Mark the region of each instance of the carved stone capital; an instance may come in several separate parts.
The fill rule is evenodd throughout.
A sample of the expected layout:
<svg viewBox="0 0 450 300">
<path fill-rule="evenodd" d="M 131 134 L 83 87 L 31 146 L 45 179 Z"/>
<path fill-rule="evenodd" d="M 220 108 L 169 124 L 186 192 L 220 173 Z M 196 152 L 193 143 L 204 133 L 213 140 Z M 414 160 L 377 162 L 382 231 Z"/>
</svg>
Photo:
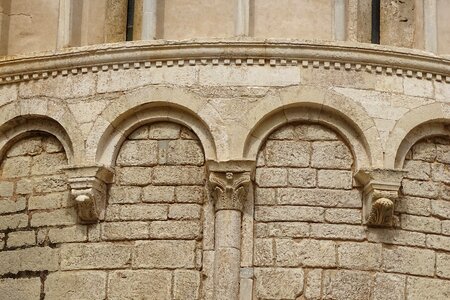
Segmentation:
<svg viewBox="0 0 450 300">
<path fill-rule="evenodd" d="M 236 210 L 243 211 L 243 205 L 247 198 L 249 189 L 252 181 L 254 169 L 254 163 L 249 161 L 229 161 L 225 162 L 208 162 L 208 169 L 209 173 L 208 180 L 210 194 L 215 203 L 215 210 Z"/>
<path fill-rule="evenodd" d="M 402 170 L 384 169 L 362 169 L 357 172 L 355 176 L 358 181 L 364 186 L 363 193 L 363 215 L 365 224 L 369 226 L 380 226 L 389 227 L 393 225 L 393 220 L 395 201 L 397 200 L 402 180 L 406 172 Z"/>
<path fill-rule="evenodd" d="M 112 182 L 113 174 L 111 169 L 101 166 L 86 166 L 84 167 L 70 167 L 65 169 L 65 171 L 68 176 L 69 183 L 71 190 L 71 195 L 76 202 L 79 219 L 83 223 L 94 223 L 103 219 L 106 205 L 107 184 Z"/>
</svg>

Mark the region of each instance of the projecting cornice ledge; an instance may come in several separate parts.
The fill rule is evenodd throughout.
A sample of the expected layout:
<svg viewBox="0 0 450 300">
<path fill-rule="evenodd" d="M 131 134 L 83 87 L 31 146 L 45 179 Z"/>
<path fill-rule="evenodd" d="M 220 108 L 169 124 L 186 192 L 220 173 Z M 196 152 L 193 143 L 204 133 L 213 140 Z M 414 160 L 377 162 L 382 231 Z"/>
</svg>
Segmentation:
<svg viewBox="0 0 450 300">
<path fill-rule="evenodd" d="M 410 49 L 367 44 L 340 42 L 309 42 L 294 40 L 261 40 L 253 39 L 231 40 L 217 40 L 156 41 L 142 41 L 95 45 L 77 48 L 69 48 L 61 51 L 36 54 L 31 56 L 5 57 L 0 63 L 0 84 L 4 84 L 52 77 L 122 69 L 134 69 L 158 67 L 180 67 L 202 65 L 232 65 L 236 66 L 245 65 L 258 65 L 281 66 L 298 65 L 317 68 L 362 71 L 391 75 L 424 78 L 431 80 L 444 81 L 450 83 L 450 59 L 438 56 L 428 52 Z"/>
</svg>

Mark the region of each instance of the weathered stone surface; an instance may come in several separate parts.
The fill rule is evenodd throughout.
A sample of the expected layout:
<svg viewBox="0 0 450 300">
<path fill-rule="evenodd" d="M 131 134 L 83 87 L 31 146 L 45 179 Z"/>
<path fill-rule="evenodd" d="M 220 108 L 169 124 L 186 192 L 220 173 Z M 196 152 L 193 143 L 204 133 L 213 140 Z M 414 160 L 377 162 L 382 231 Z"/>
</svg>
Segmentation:
<svg viewBox="0 0 450 300">
<path fill-rule="evenodd" d="M 56 153 L 48 154 L 46 153 L 33 157 L 33 160 L 31 168 L 31 175 L 40 175 L 55 174 L 59 172 L 61 167 L 65 165 L 67 161 L 65 153 Z"/>
<path fill-rule="evenodd" d="M 350 171 L 332 170 L 318 170 L 318 187 L 322 188 L 343 189 L 352 189 L 352 174 Z"/>
<path fill-rule="evenodd" d="M 67 225 L 73 225 L 77 223 L 77 214 L 75 208 L 69 208 L 67 209 L 58 209 L 53 211 L 47 212 L 36 212 L 31 215 L 31 219 L 30 223 L 32 227 L 48 226 Z"/>
<path fill-rule="evenodd" d="M 131 258 L 131 246 L 126 244 L 100 243 L 91 243 L 87 244 L 75 243 L 73 244 L 63 244 L 61 247 L 61 270 L 68 270 L 91 269 L 108 269 L 123 268 L 127 266 Z"/>
<path fill-rule="evenodd" d="M 169 141 L 166 149 L 167 153 L 166 164 L 175 165 L 196 165 L 201 166 L 204 162 L 204 157 L 202 149 L 198 141 L 192 140 L 178 140 L 176 141 Z M 161 155 L 161 146 L 160 148 L 160 157 Z"/>
<path fill-rule="evenodd" d="M 176 186 L 175 189 L 176 198 L 176 202 L 181 203 L 203 203 L 205 200 L 205 187 L 201 186 Z"/>
<path fill-rule="evenodd" d="M 357 240 L 362 240 L 366 238 L 366 233 L 364 227 L 360 226 L 349 225 L 331 224 L 311 224 L 311 230 L 310 237 L 329 239 Z"/>
<path fill-rule="evenodd" d="M 0 280 L 0 289 L 2 292 L 2 298 L 12 300 L 35 299 L 39 299 L 41 290 L 41 282 L 40 278 L 26 278 L 20 279 L 4 278 Z"/>
<path fill-rule="evenodd" d="M 404 179 L 402 183 L 403 193 L 406 195 L 419 197 L 432 198 L 437 198 L 439 190 L 437 184 L 432 182 L 420 181 L 416 181 Z"/>
<path fill-rule="evenodd" d="M 0 197 L 9 197 L 13 195 L 14 187 L 14 183 L 12 182 L 1 181 L 0 184 Z"/>
<path fill-rule="evenodd" d="M 256 289 L 256 297 L 260 298 L 283 299 L 294 299 L 302 293 L 303 289 L 304 273 L 302 269 L 265 268 L 256 268 L 255 271 Z"/>
<path fill-rule="evenodd" d="M 108 293 L 109 299 L 171 299 L 171 285 L 172 275 L 170 271 L 164 270 L 121 270 L 110 273 L 108 284 Z"/>
<path fill-rule="evenodd" d="M 0 216 L 0 230 L 12 229 L 23 228 L 27 226 L 28 224 L 28 215 L 26 214 L 15 214 L 11 215 L 8 215 Z"/>
<path fill-rule="evenodd" d="M 306 167 L 309 165 L 310 155 L 310 147 L 309 143 L 305 142 L 291 141 L 268 141 L 266 147 L 265 146 L 266 152 L 265 161 L 267 166 L 272 167 L 280 166 L 289 167 Z"/>
<path fill-rule="evenodd" d="M 407 231 L 400 230 L 382 229 L 370 228 L 368 231 L 368 241 L 373 242 L 379 242 L 389 244 L 403 245 L 418 246 L 425 246 L 425 242 L 426 236 L 422 233 Z"/>
<path fill-rule="evenodd" d="M 340 141 L 330 142 L 313 142 L 312 146 L 311 167 L 322 168 L 349 169 L 350 169 L 353 161 L 351 153 L 347 146 Z"/>
<path fill-rule="evenodd" d="M 32 161 L 31 157 L 12 157 L 14 158 L 10 158 L 6 159 L 2 165 L 2 176 L 5 178 L 14 178 L 27 176 L 30 174 L 31 166 L 31 161 Z"/>
<path fill-rule="evenodd" d="M 429 278 L 425 278 L 413 277 L 411 276 L 407 278 L 407 295 L 408 299 L 414 300 L 431 299 L 446 299 L 450 298 L 450 286 L 447 281 Z"/>
<path fill-rule="evenodd" d="M 50 242 L 55 243 L 81 242 L 87 240 L 87 227 L 80 225 L 73 226 L 61 228 L 52 228 L 48 230 L 48 237 Z"/>
<path fill-rule="evenodd" d="M 150 231 L 149 229 L 150 238 L 155 239 L 194 239 L 199 238 L 201 233 L 201 229 L 199 221 L 154 221 L 150 223 Z"/>
<path fill-rule="evenodd" d="M 142 201 L 145 202 L 157 203 L 158 202 L 169 203 L 174 202 L 175 194 L 175 187 L 171 186 L 148 186 L 144 188 L 143 187 L 143 192 Z"/>
<path fill-rule="evenodd" d="M 52 193 L 44 195 L 34 195 L 29 198 L 28 205 L 28 210 L 47 209 L 52 209 L 64 207 L 70 200 L 70 196 L 68 192 L 59 192 L 57 193 Z"/>
<path fill-rule="evenodd" d="M 255 209 L 255 220 L 263 222 L 278 221 L 306 221 L 319 222 L 324 221 L 324 209 L 319 207 L 297 206 L 257 206 Z"/>
<path fill-rule="evenodd" d="M 431 164 L 426 162 L 420 161 L 410 160 L 406 160 L 408 161 L 405 161 L 404 169 L 408 171 L 406 177 L 412 179 L 425 180 L 429 180 L 431 175 Z"/>
<path fill-rule="evenodd" d="M 337 270 L 325 270 L 323 276 L 323 295 L 325 299 L 334 299 L 338 300 L 357 299 L 361 300 L 370 298 L 370 288 L 372 279 L 372 275 L 368 272 L 359 271 Z"/>
<path fill-rule="evenodd" d="M 450 219 L 450 203 L 449 201 L 435 200 L 433 201 L 431 201 L 431 210 L 432 214 L 442 218 L 449 219 Z"/>
<path fill-rule="evenodd" d="M 431 211 L 431 203 L 433 203 L 436 201 L 429 201 L 431 200 L 426 198 L 408 197 L 401 197 L 396 201 L 395 210 L 398 212 L 411 214 L 416 215 L 429 216 Z"/>
<path fill-rule="evenodd" d="M 406 276 L 391 274 L 381 273 L 377 273 L 375 279 L 374 283 L 373 298 L 375 300 L 400 300 L 405 299 L 405 294 Z"/>
<path fill-rule="evenodd" d="M 33 231 L 16 231 L 8 234 L 7 245 L 8 248 L 12 248 L 16 247 L 27 246 L 35 245 L 36 243 L 36 233 Z"/>
<path fill-rule="evenodd" d="M 288 169 L 288 182 L 290 186 L 299 187 L 315 187 L 316 185 L 316 170 L 314 169 L 302 168 L 292 168 Z"/>
<path fill-rule="evenodd" d="M 434 251 L 423 249 L 419 249 L 404 247 L 398 247 L 391 249 L 384 249 L 383 254 L 383 267 L 385 271 L 427 276 L 432 276 L 434 273 L 434 267 L 435 255 Z"/>
<path fill-rule="evenodd" d="M 436 273 L 439 277 L 443 278 L 450 279 L 450 254 L 448 253 L 436 253 Z"/>
<path fill-rule="evenodd" d="M 185 300 L 194 299 L 199 299 L 200 281 L 200 272 L 196 271 L 184 270 L 176 270 L 174 273 L 174 299 L 187 299 Z"/>
<path fill-rule="evenodd" d="M 11 273 L 16 274 L 21 271 L 56 271 L 59 267 L 59 249 L 52 249 L 48 247 L 34 247 L 32 248 L 0 252 L 0 260 L 3 262 L 0 265 L 0 275 Z"/>
<path fill-rule="evenodd" d="M 335 223 L 356 224 L 361 224 L 362 221 L 361 210 L 357 209 L 347 209 L 331 208 L 325 210 L 325 221 L 326 221 L 330 223 Z"/>
<path fill-rule="evenodd" d="M 22 197 L 16 200 L 11 200 L 7 198 L 3 199 L 0 199 L 0 211 L 2 214 L 7 213 L 12 213 L 21 211 L 25 209 L 26 207 L 26 198 Z"/>
<path fill-rule="evenodd" d="M 201 215 L 201 206 L 196 204 L 173 204 L 169 206 L 169 213 L 168 215 L 169 219 L 181 220 L 185 220 L 200 219 Z"/>
<path fill-rule="evenodd" d="M 180 125 L 170 122 L 157 122 L 159 123 L 152 124 L 149 129 L 149 138 L 152 139 L 165 140 L 178 139 L 180 136 Z"/>
<path fill-rule="evenodd" d="M 273 249 L 274 251 L 273 240 L 271 239 L 256 239 L 254 242 L 254 262 L 255 266 L 272 266 L 274 263 L 274 256 Z"/>
<path fill-rule="evenodd" d="M 106 220 L 113 221 L 119 221 L 142 220 L 166 220 L 168 213 L 168 206 L 163 204 L 128 204 L 124 205 L 112 205 L 108 206 L 106 214 Z"/>
<path fill-rule="evenodd" d="M 290 237 L 294 238 L 307 237 L 309 234 L 309 224 L 300 222 L 272 222 L 268 223 L 256 223 L 255 233 L 256 237 Z"/>
<path fill-rule="evenodd" d="M 256 184 L 260 187 L 278 187 L 287 186 L 287 173 L 288 175 L 287 169 L 281 168 L 263 168 L 261 169 L 257 169 L 256 172 Z"/>
<path fill-rule="evenodd" d="M 320 299 L 321 295 L 322 275 L 322 270 L 320 269 L 312 269 L 307 271 L 305 288 L 304 295 L 307 299 L 316 300 Z"/>
<path fill-rule="evenodd" d="M 277 266 L 288 267 L 302 266 L 307 267 L 331 267 L 336 266 L 336 257 L 335 242 L 331 241 L 325 241 L 304 239 L 299 242 L 288 239 L 277 239 L 275 244 L 276 246 L 276 262 Z"/>
<path fill-rule="evenodd" d="M 158 185 L 202 185 L 204 182 L 205 173 L 204 175 L 204 168 L 200 167 L 192 166 L 158 166 L 154 168 L 152 178 L 153 184 Z"/>
<path fill-rule="evenodd" d="M 431 217 L 425 217 L 417 216 L 402 214 L 401 217 L 401 225 L 403 229 L 428 233 L 441 233 L 441 220 Z"/>
<path fill-rule="evenodd" d="M 158 144 L 156 141 L 144 140 L 139 140 L 137 141 L 125 141 L 121 148 L 121 149 L 117 158 L 117 164 L 123 166 L 153 166 L 157 164 L 158 160 Z"/>
<path fill-rule="evenodd" d="M 152 180 L 153 169 L 146 167 L 123 167 L 117 169 L 117 177 L 120 184 L 125 185 L 129 185 L 144 186 L 150 184 Z"/>
<path fill-rule="evenodd" d="M 195 268 L 195 241 L 158 240 L 160 241 L 147 241 L 137 242 L 134 251 L 132 267 L 145 268 L 167 268 L 171 269 L 182 268 Z"/>
<path fill-rule="evenodd" d="M 136 203 L 140 201 L 141 195 L 141 191 L 142 191 L 140 187 L 126 186 L 118 186 L 114 185 L 110 187 L 109 196 L 109 203 L 114 204 Z"/>
<path fill-rule="evenodd" d="M 102 238 L 105 240 L 127 240 L 140 239 L 144 239 L 148 238 L 149 234 L 149 227 L 148 223 L 144 222 L 115 222 L 113 223 L 106 223 L 102 224 Z"/>
<path fill-rule="evenodd" d="M 48 275 L 45 281 L 45 295 L 46 299 L 70 299 L 77 300 L 104 299 L 106 294 L 106 279 L 107 277 L 106 272 L 96 271 L 79 271 L 75 272 L 56 272 Z"/>
<path fill-rule="evenodd" d="M 436 249 L 441 250 L 450 251 L 450 237 L 439 235 L 433 235 L 429 234 L 426 238 L 426 244 L 428 248 Z"/>
<path fill-rule="evenodd" d="M 359 191 L 355 190 L 348 191 L 320 189 L 300 189 L 288 188 L 286 189 L 279 189 L 277 195 L 277 200 L 279 204 L 286 205 L 308 205 L 328 207 L 353 208 L 357 208 L 362 207 L 361 195 Z"/>
<path fill-rule="evenodd" d="M 380 268 L 382 259 L 382 248 L 381 244 L 363 243 L 343 243 L 338 246 L 338 257 L 339 265 L 344 268 L 348 269 L 371 270 L 377 270 Z"/>
</svg>

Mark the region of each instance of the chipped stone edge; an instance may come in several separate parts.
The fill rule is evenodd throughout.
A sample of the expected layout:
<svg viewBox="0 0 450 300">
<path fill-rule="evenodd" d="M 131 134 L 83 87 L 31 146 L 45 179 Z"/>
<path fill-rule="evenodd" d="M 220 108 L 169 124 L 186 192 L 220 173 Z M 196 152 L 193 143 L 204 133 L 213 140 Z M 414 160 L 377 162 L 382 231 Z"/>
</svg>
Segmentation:
<svg viewBox="0 0 450 300">
<path fill-rule="evenodd" d="M 131 69 L 161 68 L 198 66 L 269 66 L 273 67 L 298 66 L 305 68 L 373 73 L 377 75 L 409 77 L 450 83 L 450 60 L 428 52 L 395 47 L 345 42 L 325 42 L 321 43 L 291 40 L 204 40 L 168 41 L 143 41 L 96 45 L 43 53 L 32 56 L 4 57 L 0 62 L 0 85 L 56 77 Z"/>
</svg>

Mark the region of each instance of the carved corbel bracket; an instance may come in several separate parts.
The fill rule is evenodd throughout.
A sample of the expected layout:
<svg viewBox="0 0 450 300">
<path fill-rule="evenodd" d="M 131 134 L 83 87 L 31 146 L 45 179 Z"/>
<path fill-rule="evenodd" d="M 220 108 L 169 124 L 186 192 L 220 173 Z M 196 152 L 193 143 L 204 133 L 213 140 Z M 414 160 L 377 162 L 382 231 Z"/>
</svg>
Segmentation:
<svg viewBox="0 0 450 300">
<path fill-rule="evenodd" d="M 248 193 L 253 177 L 255 165 L 254 162 L 248 161 L 228 161 L 224 162 L 208 162 L 208 180 L 209 190 L 215 205 L 215 211 L 222 210 L 237 210 L 242 211 L 245 200 L 247 199 Z"/>
<path fill-rule="evenodd" d="M 393 224 L 394 209 L 400 188 L 402 180 L 407 171 L 388 169 L 362 169 L 357 172 L 355 176 L 358 181 L 364 186 L 363 193 L 363 213 L 364 223 L 370 226 L 378 226 L 391 227 Z"/>
<path fill-rule="evenodd" d="M 71 190 L 71 195 L 76 202 L 79 219 L 83 223 L 94 223 L 104 218 L 106 204 L 107 184 L 112 182 L 113 174 L 111 169 L 101 166 L 86 166 L 84 167 L 70 167 L 65 169 L 65 171 L 68 176 L 69 183 Z"/>
</svg>

